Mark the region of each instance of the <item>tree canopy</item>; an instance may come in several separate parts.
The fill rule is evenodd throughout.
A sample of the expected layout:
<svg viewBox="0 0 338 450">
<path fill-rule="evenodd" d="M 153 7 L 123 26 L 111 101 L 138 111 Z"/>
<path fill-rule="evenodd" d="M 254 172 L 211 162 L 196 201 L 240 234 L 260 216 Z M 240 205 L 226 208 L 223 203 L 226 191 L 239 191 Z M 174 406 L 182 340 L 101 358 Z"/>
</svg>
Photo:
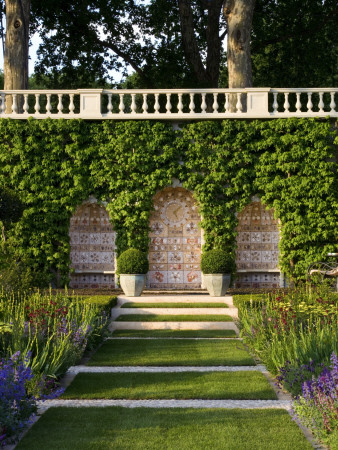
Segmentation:
<svg viewBox="0 0 338 450">
<path fill-rule="evenodd" d="M 115 71 L 123 74 L 127 86 L 148 88 L 199 87 L 228 87 L 226 40 L 229 25 L 226 12 L 239 0 L 69 0 L 66 8 L 57 0 L 48 0 L 48 6 L 44 0 L 31 0 L 30 33 L 38 32 L 42 40 L 35 71 L 45 87 L 74 87 L 103 86 L 107 83 L 119 83 L 114 78 Z M 338 53 L 337 36 L 337 5 L 335 0 L 252 0 L 248 3 L 255 3 L 250 41 L 253 69 L 253 86 L 288 87 L 338 86 L 337 69 Z M 1 13 L 5 12 L 5 0 L 0 0 Z"/>
</svg>

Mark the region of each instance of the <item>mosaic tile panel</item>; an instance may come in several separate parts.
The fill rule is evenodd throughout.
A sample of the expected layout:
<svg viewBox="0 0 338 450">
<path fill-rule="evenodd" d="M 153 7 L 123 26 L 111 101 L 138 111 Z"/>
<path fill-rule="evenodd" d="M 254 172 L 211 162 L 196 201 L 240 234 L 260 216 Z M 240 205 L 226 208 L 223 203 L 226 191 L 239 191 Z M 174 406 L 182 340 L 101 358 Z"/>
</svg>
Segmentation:
<svg viewBox="0 0 338 450">
<path fill-rule="evenodd" d="M 236 287 L 279 287 L 279 273 L 278 269 L 279 253 L 278 245 L 279 239 L 278 225 L 273 215 L 275 211 L 266 209 L 258 200 L 248 205 L 238 216 L 239 223 L 237 229 L 238 233 L 237 240 L 237 247 L 236 260 L 237 270 L 250 272 L 250 274 L 238 274 L 236 282 Z M 271 271 L 275 273 L 268 273 Z"/>
<path fill-rule="evenodd" d="M 200 218 L 196 204 L 191 193 L 183 188 L 166 188 L 154 196 L 154 210 L 151 215 L 150 222 L 150 241 L 149 254 L 150 270 L 148 274 L 148 287 L 159 289 L 196 289 L 201 287 L 200 257 L 201 253 L 201 231 L 198 226 Z"/>
<path fill-rule="evenodd" d="M 97 288 L 106 287 L 115 288 L 114 274 L 106 274 L 103 272 L 111 272 L 115 270 L 115 234 L 110 223 L 108 214 L 104 207 L 97 204 L 88 202 L 78 207 L 71 219 L 70 224 L 70 239 L 71 251 L 70 255 L 71 261 L 71 267 L 76 271 L 71 276 L 70 288 Z"/>
</svg>

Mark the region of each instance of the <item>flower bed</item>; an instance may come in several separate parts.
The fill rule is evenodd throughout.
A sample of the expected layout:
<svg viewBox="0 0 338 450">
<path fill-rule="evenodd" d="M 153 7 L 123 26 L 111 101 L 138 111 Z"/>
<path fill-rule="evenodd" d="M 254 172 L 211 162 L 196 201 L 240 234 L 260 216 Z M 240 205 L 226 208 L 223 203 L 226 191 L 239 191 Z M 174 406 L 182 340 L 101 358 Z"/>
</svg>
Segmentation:
<svg viewBox="0 0 338 450">
<path fill-rule="evenodd" d="M 0 295 L 0 374 L 0 443 L 16 437 L 35 409 L 35 400 L 56 397 L 60 392 L 57 381 L 66 371 L 68 367 L 76 363 L 82 356 L 86 348 L 91 347 L 100 339 L 107 328 L 111 307 L 116 304 L 116 298 L 107 296 L 80 298 L 72 298 L 66 295 L 58 294 L 56 295 L 35 293 L 28 296 Z"/>
<path fill-rule="evenodd" d="M 323 404 L 330 405 L 334 417 L 338 418 L 337 401 L 337 388 L 336 363 L 331 361 L 338 353 L 338 301 L 337 294 L 331 292 L 327 286 L 323 285 L 318 287 L 310 286 L 302 286 L 294 290 L 282 293 L 270 294 L 250 299 L 246 295 L 238 300 L 240 334 L 244 341 L 263 361 L 272 373 L 277 376 L 277 384 L 289 390 L 294 397 L 301 395 L 295 407 L 298 415 L 315 433 L 324 443 L 323 437 L 337 432 L 337 419 L 334 427 L 331 423 L 327 426 L 327 419 L 321 408 Z M 312 414 L 314 409 L 320 419 L 312 421 L 304 419 Z M 330 392 L 325 384 L 323 380 L 330 380 Z M 335 364 L 332 368 L 332 375 L 328 376 L 330 364 Z M 311 396 L 317 396 L 317 401 L 312 400 Z M 331 438 L 327 437 L 325 442 L 329 442 Z M 316 432 L 317 428 L 324 431 Z"/>
</svg>

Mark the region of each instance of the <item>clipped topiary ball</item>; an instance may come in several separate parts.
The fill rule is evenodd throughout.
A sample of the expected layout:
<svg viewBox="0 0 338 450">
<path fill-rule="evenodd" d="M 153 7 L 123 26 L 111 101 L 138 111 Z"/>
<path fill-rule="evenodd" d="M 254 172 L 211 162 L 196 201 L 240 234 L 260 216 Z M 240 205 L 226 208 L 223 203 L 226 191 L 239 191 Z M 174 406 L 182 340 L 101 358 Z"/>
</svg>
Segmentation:
<svg viewBox="0 0 338 450">
<path fill-rule="evenodd" d="M 146 274 L 149 269 L 149 264 L 148 259 L 146 253 L 136 249 L 132 248 L 127 250 L 120 255 L 117 260 L 117 270 L 118 274 Z"/>
<path fill-rule="evenodd" d="M 203 252 L 201 259 L 201 269 L 204 274 L 221 274 L 219 273 L 227 274 L 232 272 L 233 266 L 233 258 L 231 254 L 226 252 L 222 250 L 213 249 L 208 251 Z"/>
</svg>

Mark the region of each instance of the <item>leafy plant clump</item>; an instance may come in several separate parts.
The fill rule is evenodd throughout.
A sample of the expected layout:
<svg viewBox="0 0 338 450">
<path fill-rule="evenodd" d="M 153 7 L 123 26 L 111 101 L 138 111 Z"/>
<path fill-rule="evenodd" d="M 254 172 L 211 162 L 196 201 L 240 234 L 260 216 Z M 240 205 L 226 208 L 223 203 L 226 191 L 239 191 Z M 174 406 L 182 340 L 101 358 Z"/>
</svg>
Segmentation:
<svg viewBox="0 0 338 450">
<path fill-rule="evenodd" d="M 118 274 L 146 274 L 149 269 L 149 264 L 148 259 L 146 253 L 134 248 L 130 248 L 121 254 L 117 260 L 117 264 Z"/>
<path fill-rule="evenodd" d="M 310 428 L 315 436 L 330 448 L 338 448 L 332 444 L 337 444 L 338 430 L 338 360 L 337 355 L 333 352 L 331 356 L 331 361 L 330 368 L 325 367 L 321 374 L 316 378 L 314 377 L 310 380 L 302 384 L 302 394 L 294 403 L 294 408 L 295 418 L 300 420 L 301 423 Z"/>
<path fill-rule="evenodd" d="M 232 255 L 224 251 L 216 249 L 203 252 L 201 259 L 201 269 L 204 274 L 212 274 L 227 273 L 231 273 L 233 269 L 233 259 Z"/>
</svg>

